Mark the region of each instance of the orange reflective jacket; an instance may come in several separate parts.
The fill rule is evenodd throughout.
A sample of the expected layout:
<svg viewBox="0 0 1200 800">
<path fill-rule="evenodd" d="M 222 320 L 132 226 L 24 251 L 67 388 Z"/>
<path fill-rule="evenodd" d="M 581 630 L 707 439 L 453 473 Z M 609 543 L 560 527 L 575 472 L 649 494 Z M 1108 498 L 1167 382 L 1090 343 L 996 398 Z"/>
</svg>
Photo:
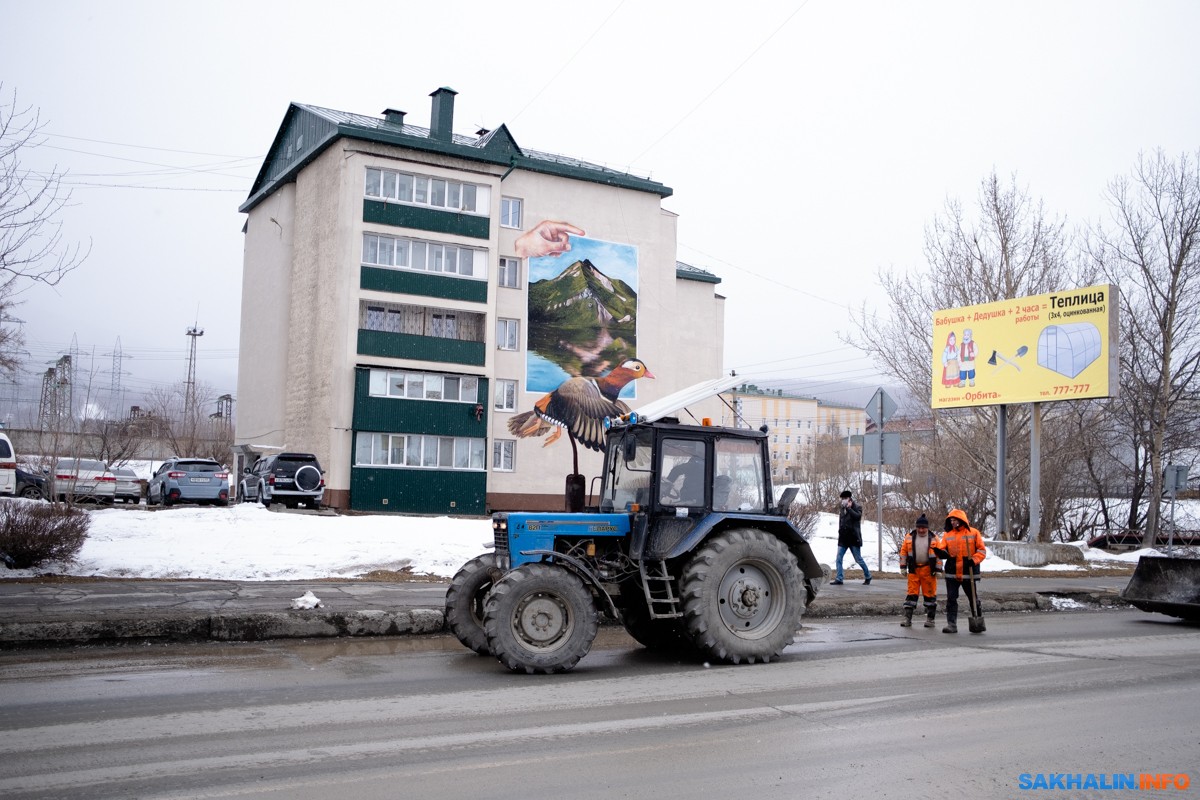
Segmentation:
<svg viewBox="0 0 1200 800">
<path fill-rule="evenodd" d="M 956 519 L 961 523 L 960 527 L 950 530 L 939 537 L 934 547 L 946 553 L 945 569 L 947 576 L 953 574 L 959 580 L 964 579 L 964 566 L 970 562 L 967 572 L 969 576 L 978 577 L 978 566 L 986 556 L 986 547 L 981 532 L 969 525 L 966 513 L 959 509 L 952 509 L 947 516 L 947 520 Z"/>
</svg>

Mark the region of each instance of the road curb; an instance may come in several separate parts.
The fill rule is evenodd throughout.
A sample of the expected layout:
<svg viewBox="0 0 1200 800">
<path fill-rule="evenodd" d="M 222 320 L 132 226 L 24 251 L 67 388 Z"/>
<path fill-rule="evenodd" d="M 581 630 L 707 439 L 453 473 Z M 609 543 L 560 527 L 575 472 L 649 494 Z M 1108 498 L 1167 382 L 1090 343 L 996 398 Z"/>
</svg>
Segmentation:
<svg viewBox="0 0 1200 800">
<path fill-rule="evenodd" d="M 93 643 L 136 640 L 197 641 L 258 641 L 295 638 L 375 637 L 447 634 L 443 609 L 415 608 L 393 611 L 369 609 L 349 612 L 324 610 L 250 611 L 233 613 L 109 614 L 87 619 L 47 616 L 37 619 L 0 622 L 0 645 L 21 647 L 60 643 Z M 1016 592 L 983 594 L 983 611 L 989 613 L 1086 610 L 1130 606 L 1115 593 L 1087 591 L 1067 592 Z M 808 618 L 903 616 L 903 594 L 885 599 L 826 590 L 814 601 L 804 616 Z M 944 596 L 939 595 L 939 616 L 944 615 Z M 606 619 L 605 624 L 618 624 Z"/>
</svg>

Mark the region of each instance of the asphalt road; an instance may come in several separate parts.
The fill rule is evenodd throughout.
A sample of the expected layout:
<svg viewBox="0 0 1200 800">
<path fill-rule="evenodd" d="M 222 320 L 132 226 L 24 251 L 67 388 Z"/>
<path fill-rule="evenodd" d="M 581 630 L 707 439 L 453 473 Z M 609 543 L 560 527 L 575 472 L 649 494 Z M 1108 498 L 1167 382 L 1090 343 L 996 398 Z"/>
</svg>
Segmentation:
<svg viewBox="0 0 1200 800">
<path fill-rule="evenodd" d="M 595 648 L 572 673 L 554 676 L 512 675 L 491 658 L 474 656 L 448 636 L 67 647 L 0 652 L 0 796 L 7 798 L 485 798 L 1016 797 L 1021 774 L 1188 773 L 1195 782 L 1200 682 L 1200 627 L 1131 609 L 991 615 L 985 635 L 900 628 L 892 617 L 808 620 L 797 643 L 775 664 L 729 667 L 678 661 L 641 650 L 616 628 L 604 629 Z M 1056 796 L 1123 796 L 1104 791 Z"/>
</svg>

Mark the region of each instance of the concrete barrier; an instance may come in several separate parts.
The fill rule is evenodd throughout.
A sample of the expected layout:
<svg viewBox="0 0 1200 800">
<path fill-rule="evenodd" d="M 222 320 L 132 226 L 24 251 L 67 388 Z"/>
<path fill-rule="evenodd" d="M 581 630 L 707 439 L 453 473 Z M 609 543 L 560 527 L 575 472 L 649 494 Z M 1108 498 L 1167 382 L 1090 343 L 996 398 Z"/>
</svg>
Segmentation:
<svg viewBox="0 0 1200 800">
<path fill-rule="evenodd" d="M 1063 564 L 1083 566 L 1087 563 L 1080 548 L 1065 544 L 1017 542 L 990 540 L 986 544 L 991 554 L 1020 566 L 1027 567 L 1041 567 L 1053 564 Z"/>
</svg>

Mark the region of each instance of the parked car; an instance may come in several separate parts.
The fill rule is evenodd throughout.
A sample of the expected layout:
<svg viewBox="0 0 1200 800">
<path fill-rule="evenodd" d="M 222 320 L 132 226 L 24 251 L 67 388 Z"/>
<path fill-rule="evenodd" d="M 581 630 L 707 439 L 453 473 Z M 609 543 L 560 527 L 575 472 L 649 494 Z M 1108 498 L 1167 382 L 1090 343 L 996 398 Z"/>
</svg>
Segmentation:
<svg viewBox="0 0 1200 800">
<path fill-rule="evenodd" d="M 212 459 L 175 457 L 167 460 L 160 466 L 148 483 L 146 496 L 147 506 L 161 503 L 167 507 L 179 502 L 210 503 L 222 506 L 227 505 L 229 500 L 229 471 L 225 466 Z"/>
<path fill-rule="evenodd" d="M 120 502 L 127 503 L 139 504 L 142 497 L 142 482 L 134 471 L 127 467 L 114 467 L 110 469 L 115 476 L 117 481 L 116 485 L 115 500 Z"/>
<path fill-rule="evenodd" d="M 0 495 L 17 495 L 16 476 L 17 467 L 15 453 L 10 438 L 0 431 Z"/>
<path fill-rule="evenodd" d="M 52 492 L 61 501 L 91 502 L 111 505 L 114 500 L 116 485 L 116 478 L 103 461 L 88 459 L 61 458 L 56 462 L 52 475 Z"/>
<path fill-rule="evenodd" d="M 281 502 L 291 509 L 302 503 L 312 509 L 319 509 L 323 500 L 324 484 L 323 471 L 316 456 L 310 453 L 292 453 L 288 452 L 262 457 L 251 467 L 247 468 L 239 485 L 239 498 L 244 502 L 261 501 L 267 508 L 274 502 Z"/>
<path fill-rule="evenodd" d="M 46 480 L 45 476 L 24 470 L 18 467 L 15 469 L 16 481 L 15 495 L 28 499 L 49 499 L 45 488 Z"/>
</svg>

